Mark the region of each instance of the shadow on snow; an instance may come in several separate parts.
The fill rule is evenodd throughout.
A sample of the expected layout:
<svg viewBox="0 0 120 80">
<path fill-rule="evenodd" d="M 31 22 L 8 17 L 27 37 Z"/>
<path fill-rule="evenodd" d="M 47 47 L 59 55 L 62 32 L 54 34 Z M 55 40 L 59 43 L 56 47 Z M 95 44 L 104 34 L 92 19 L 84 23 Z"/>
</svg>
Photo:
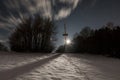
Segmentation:
<svg viewBox="0 0 120 80">
<path fill-rule="evenodd" d="M 27 73 L 34 69 L 43 65 L 58 57 L 62 54 L 53 54 L 53 55 L 48 57 L 35 62 L 34 62 L 21 66 L 10 69 L 0 71 L 0 80 L 12 80 L 16 78 L 16 77 L 25 73 Z"/>
</svg>

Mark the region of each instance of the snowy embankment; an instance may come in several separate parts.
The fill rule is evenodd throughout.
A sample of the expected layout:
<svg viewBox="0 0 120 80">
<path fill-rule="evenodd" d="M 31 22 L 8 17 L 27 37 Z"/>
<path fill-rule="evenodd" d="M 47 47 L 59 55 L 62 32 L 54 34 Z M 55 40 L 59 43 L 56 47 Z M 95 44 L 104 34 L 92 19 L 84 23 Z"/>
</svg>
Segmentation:
<svg viewBox="0 0 120 80">
<path fill-rule="evenodd" d="M 101 56 L 97 56 L 85 54 L 60 54 L 49 54 L 45 55 L 37 54 L 18 54 L 12 53 L 14 54 L 8 53 L 4 53 L 0 52 L 0 80 L 120 80 L 120 60 L 118 59 L 108 58 Z"/>
</svg>

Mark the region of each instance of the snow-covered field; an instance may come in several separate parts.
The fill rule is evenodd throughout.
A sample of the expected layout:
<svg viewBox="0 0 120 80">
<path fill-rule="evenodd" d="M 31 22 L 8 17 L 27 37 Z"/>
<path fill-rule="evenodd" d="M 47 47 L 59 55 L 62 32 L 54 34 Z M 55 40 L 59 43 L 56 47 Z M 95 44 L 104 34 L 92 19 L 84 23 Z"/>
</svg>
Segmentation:
<svg viewBox="0 0 120 80">
<path fill-rule="evenodd" d="M 101 56 L 92 55 L 84 54 L 49 54 L 45 55 L 37 54 L 24 54 L 8 53 L 0 52 L 0 80 L 120 80 L 120 60 L 118 59 L 109 58 Z"/>
</svg>

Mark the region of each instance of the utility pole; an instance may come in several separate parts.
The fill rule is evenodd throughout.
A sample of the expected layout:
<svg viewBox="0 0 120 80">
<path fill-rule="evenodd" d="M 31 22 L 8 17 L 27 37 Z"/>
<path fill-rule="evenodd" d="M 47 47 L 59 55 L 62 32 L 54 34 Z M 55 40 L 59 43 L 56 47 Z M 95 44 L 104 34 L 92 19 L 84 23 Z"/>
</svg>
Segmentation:
<svg viewBox="0 0 120 80">
<path fill-rule="evenodd" d="M 66 24 L 64 22 L 64 35 L 63 33 L 64 39 L 64 53 L 66 50 L 66 42 L 68 35 L 67 31 L 66 30 Z"/>
</svg>

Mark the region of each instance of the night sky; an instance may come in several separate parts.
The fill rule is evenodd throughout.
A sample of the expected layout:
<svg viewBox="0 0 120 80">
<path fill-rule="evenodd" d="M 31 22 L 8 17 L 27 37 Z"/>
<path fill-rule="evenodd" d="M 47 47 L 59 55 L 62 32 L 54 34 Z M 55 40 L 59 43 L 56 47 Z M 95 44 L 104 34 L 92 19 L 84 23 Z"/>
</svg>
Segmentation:
<svg viewBox="0 0 120 80">
<path fill-rule="evenodd" d="M 58 33 L 62 34 L 63 32 L 63 24 L 65 23 L 61 23 L 65 21 L 67 24 L 67 30 L 69 34 L 69 37 L 72 38 L 76 32 L 80 32 L 81 29 L 87 26 L 88 26 L 92 28 L 99 28 L 103 26 L 104 25 L 109 22 L 113 22 L 116 25 L 120 25 L 120 0 L 84 0 L 82 1 L 84 2 L 80 3 L 79 4 L 75 10 L 71 13 L 71 15 L 67 17 L 67 18 L 60 21 L 58 21 L 59 27 L 60 32 Z M 60 35 L 62 39 L 62 37 L 60 34 L 59 37 Z"/>
<path fill-rule="evenodd" d="M 72 40 L 73 35 L 77 32 L 81 32 L 80 31 L 83 27 L 88 26 L 92 28 L 99 28 L 106 24 L 108 22 L 112 22 L 116 25 L 120 25 L 120 0 L 0 0 L 0 41 L 2 42 L 7 41 L 7 39 L 9 35 L 15 27 L 16 24 L 20 23 L 20 22 L 23 17 L 27 17 L 28 15 L 37 14 L 35 13 L 40 14 L 44 17 L 48 17 L 55 21 L 55 23 L 58 27 L 57 32 L 58 32 L 57 36 L 58 38 L 57 45 L 63 44 L 63 37 L 62 35 L 64 31 L 63 29 L 64 23 L 65 22 L 67 26 L 67 31 L 69 35 L 69 39 L 70 37 Z"/>
</svg>

